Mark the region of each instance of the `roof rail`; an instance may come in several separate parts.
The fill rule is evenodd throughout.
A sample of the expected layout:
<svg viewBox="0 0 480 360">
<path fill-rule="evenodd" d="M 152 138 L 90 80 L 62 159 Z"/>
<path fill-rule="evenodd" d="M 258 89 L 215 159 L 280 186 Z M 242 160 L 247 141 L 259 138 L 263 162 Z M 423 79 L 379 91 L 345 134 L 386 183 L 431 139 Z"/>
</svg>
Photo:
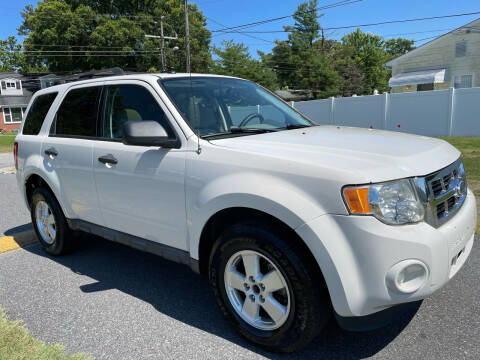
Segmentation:
<svg viewBox="0 0 480 360">
<path fill-rule="evenodd" d="M 125 71 L 119 67 L 112 68 L 98 70 L 94 70 L 86 72 L 80 73 L 75 74 L 63 77 L 64 82 L 73 82 L 83 80 L 96 78 L 101 77 L 115 76 L 122 75 L 126 75 Z"/>
</svg>

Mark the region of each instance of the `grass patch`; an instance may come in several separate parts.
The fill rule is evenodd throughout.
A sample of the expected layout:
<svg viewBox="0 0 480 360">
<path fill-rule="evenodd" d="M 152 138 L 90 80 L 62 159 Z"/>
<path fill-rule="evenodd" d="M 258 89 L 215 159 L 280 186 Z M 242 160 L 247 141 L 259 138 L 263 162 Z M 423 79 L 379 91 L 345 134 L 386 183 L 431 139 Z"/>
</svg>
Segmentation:
<svg viewBox="0 0 480 360">
<path fill-rule="evenodd" d="M 16 134 L 12 135 L 0 135 L 0 153 L 13 152 L 13 148 L 14 140 L 16 136 Z"/>
<path fill-rule="evenodd" d="M 461 151 L 467 176 L 467 182 L 469 187 L 478 198 L 480 195 L 480 137 L 441 137 Z M 477 222 L 476 232 L 480 234 L 480 222 Z M 479 202 L 477 200 L 477 212 L 480 212 Z"/>
<path fill-rule="evenodd" d="M 35 338 L 22 326 L 20 321 L 10 321 L 5 315 L 4 311 L 0 307 L 0 359 L 5 360 L 25 360 L 29 359 L 44 360 L 78 360 L 91 359 L 87 356 L 82 354 L 67 355 L 63 351 L 65 347 L 59 344 L 49 345 Z"/>
</svg>

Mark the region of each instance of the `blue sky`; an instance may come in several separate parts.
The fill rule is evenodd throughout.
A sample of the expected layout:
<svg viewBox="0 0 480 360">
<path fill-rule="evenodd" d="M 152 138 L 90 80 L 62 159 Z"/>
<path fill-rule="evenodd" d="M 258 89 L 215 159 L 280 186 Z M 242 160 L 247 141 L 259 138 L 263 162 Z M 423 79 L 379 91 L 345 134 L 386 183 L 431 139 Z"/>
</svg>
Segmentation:
<svg viewBox="0 0 480 360">
<path fill-rule="evenodd" d="M 459 1 L 445 0 L 364 0 L 354 4 L 325 10 L 320 22 L 323 27 L 334 27 L 401 19 L 427 17 L 480 11 L 480 3 L 476 0 L 463 0 Z M 270 18 L 292 14 L 302 0 L 189 0 L 198 5 L 208 19 L 208 28 L 212 30 L 221 29 L 214 21 L 221 23 L 227 26 L 234 26 Z M 387 38 L 401 36 L 413 39 L 425 39 L 448 31 L 480 17 L 477 15 L 438 20 L 386 25 L 362 28 L 362 30 L 378 34 Z M 3 39 L 10 35 L 17 35 L 17 29 L 21 23 L 20 11 L 27 4 L 37 4 L 35 0 L 0 0 L 0 17 L 2 24 L 0 28 L 0 38 Z M 288 36 L 282 32 L 272 34 L 250 34 L 262 40 L 238 34 L 216 35 L 212 38 L 212 43 L 218 45 L 222 40 L 231 39 L 242 42 L 249 47 L 251 54 L 255 55 L 257 50 L 268 52 L 272 48 L 274 39 L 284 39 Z M 291 25 L 294 21 L 290 18 L 247 29 L 251 31 L 261 31 L 282 30 L 284 25 Z M 339 39 L 344 34 L 354 29 L 326 32 L 332 38 Z M 325 0 L 319 2 L 319 6 L 335 3 L 339 0 Z M 429 40 L 417 41 L 417 46 L 423 43 Z M 414 34 L 406 33 L 421 32 Z"/>
</svg>

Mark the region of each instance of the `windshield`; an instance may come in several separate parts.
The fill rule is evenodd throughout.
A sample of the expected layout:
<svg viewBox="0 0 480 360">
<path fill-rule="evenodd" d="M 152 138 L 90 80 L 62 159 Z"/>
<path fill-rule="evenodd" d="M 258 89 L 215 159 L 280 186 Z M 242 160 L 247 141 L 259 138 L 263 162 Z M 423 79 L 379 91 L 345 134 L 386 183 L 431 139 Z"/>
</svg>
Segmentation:
<svg viewBox="0 0 480 360">
<path fill-rule="evenodd" d="M 203 137 L 216 136 L 223 136 L 231 134 L 265 132 L 300 127 L 312 126 L 311 122 L 299 114 L 284 102 L 254 83 L 239 79 L 208 77 L 179 78 L 165 79 L 160 81 L 166 92 L 194 131 Z"/>
</svg>

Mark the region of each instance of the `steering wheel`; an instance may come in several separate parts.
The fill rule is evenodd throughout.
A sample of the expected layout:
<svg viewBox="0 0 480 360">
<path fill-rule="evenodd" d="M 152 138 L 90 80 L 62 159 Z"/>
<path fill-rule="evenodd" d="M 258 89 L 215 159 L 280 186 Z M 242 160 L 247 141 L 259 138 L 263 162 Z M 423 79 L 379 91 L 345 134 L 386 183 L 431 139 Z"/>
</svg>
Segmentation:
<svg viewBox="0 0 480 360">
<path fill-rule="evenodd" d="M 238 127 L 240 128 L 243 127 L 249 123 L 252 119 L 257 118 L 260 120 L 260 123 L 263 123 L 265 120 L 263 116 L 261 114 L 257 113 L 253 113 L 249 115 L 242 120 Z"/>
</svg>

